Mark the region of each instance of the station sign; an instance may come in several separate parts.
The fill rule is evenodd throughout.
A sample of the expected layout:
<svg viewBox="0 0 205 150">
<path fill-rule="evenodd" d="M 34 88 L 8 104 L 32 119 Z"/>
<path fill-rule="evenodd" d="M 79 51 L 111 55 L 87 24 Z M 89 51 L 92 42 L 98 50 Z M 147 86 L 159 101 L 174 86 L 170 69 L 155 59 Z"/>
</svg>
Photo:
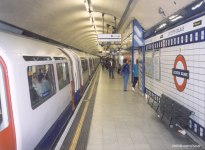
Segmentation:
<svg viewBox="0 0 205 150">
<path fill-rule="evenodd" d="M 174 68 L 172 70 L 172 74 L 174 77 L 174 82 L 176 87 L 178 91 L 182 92 L 185 88 L 187 83 L 187 79 L 189 79 L 189 70 L 187 70 L 186 60 L 185 59 L 183 55 L 179 54 L 176 58 L 174 64 Z"/>
<path fill-rule="evenodd" d="M 98 37 L 98 41 L 101 42 L 121 42 L 121 34 L 98 34 L 97 37 Z"/>
</svg>

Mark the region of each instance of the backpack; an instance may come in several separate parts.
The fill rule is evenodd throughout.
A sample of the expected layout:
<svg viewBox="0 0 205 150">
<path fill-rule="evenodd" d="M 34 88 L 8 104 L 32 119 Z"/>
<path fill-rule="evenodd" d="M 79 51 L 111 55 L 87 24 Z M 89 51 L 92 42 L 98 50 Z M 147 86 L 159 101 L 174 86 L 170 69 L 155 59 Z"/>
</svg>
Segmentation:
<svg viewBox="0 0 205 150">
<path fill-rule="evenodd" d="M 128 64 L 126 64 L 122 66 L 122 71 L 120 72 L 124 73 L 128 73 L 129 75 L 129 68 Z"/>
</svg>

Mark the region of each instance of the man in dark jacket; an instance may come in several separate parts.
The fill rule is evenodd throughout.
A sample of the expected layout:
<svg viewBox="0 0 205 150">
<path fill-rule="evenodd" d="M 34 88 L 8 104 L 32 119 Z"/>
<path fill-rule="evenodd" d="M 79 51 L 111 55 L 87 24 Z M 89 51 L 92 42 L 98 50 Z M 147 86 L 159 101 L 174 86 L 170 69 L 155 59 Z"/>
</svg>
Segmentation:
<svg viewBox="0 0 205 150">
<path fill-rule="evenodd" d="M 108 63 L 109 75 L 110 78 L 114 79 L 114 72 L 115 64 L 115 60 L 114 59 L 110 59 Z"/>
</svg>

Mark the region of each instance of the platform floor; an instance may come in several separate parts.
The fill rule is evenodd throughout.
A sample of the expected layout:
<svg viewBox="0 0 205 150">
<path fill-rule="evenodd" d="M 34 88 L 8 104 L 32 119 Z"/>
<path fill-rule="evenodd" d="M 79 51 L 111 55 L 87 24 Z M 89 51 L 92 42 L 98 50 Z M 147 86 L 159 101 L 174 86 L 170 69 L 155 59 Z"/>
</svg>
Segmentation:
<svg viewBox="0 0 205 150">
<path fill-rule="evenodd" d="M 197 144 L 191 140 L 188 136 L 184 136 L 174 130 L 169 128 L 167 124 L 158 118 L 155 111 L 147 104 L 147 100 L 143 97 L 138 94 L 136 90 L 134 93 L 131 89 L 131 84 L 130 84 L 127 92 L 123 92 L 123 82 L 121 76 L 116 74 L 114 79 L 109 78 L 107 70 L 101 70 L 97 90 L 94 108 L 89 135 L 87 150 L 169 150 L 186 149 L 193 150 L 202 148 L 196 148 L 192 147 L 188 148 L 183 148 L 180 146 L 186 146 L 188 147 L 192 145 L 197 146 Z"/>
</svg>

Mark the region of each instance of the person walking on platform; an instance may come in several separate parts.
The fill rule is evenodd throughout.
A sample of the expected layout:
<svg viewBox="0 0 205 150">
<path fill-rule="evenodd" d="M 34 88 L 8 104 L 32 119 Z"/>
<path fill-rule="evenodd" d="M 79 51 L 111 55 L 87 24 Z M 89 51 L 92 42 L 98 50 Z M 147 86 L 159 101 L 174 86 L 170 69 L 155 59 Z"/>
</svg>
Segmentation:
<svg viewBox="0 0 205 150">
<path fill-rule="evenodd" d="M 102 70 L 104 70 L 105 66 L 105 61 L 102 57 L 101 62 Z"/>
<path fill-rule="evenodd" d="M 133 82 L 132 89 L 134 92 L 136 84 L 138 81 L 138 59 L 136 59 L 136 64 L 133 65 L 133 78 L 134 76 Z"/>
<path fill-rule="evenodd" d="M 123 77 L 124 87 L 123 85 L 124 91 L 127 91 L 127 86 L 130 72 L 130 69 L 129 64 L 127 59 L 124 59 L 123 62 L 123 64 L 121 68 L 121 74 Z"/>
<path fill-rule="evenodd" d="M 114 59 L 110 59 L 108 66 L 109 72 L 109 77 L 113 79 L 114 79 L 114 73 L 115 63 Z"/>
</svg>

